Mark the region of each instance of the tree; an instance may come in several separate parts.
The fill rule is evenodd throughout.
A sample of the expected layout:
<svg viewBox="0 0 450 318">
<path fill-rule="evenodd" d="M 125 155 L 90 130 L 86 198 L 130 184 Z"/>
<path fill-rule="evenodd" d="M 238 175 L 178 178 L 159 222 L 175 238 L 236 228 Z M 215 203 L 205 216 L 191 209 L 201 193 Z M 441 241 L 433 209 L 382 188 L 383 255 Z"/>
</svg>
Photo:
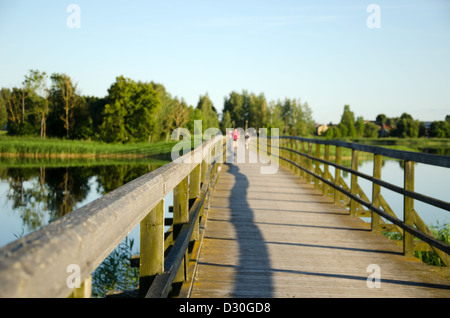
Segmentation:
<svg viewBox="0 0 450 318">
<path fill-rule="evenodd" d="M 280 135 L 284 133 L 284 125 L 283 112 L 282 105 L 280 101 L 276 102 L 272 101 L 269 104 L 269 118 L 267 128 L 278 128 L 280 131 Z M 270 132 L 270 129 L 267 131 Z"/>
<path fill-rule="evenodd" d="M 244 127 L 245 123 L 244 112 L 244 98 L 245 91 L 241 94 L 234 91 L 230 93 L 228 99 L 226 96 L 224 103 L 224 112 L 228 111 L 230 115 L 232 123 L 234 124 L 234 127 Z"/>
<path fill-rule="evenodd" d="M 167 140 L 170 138 L 172 129 L 175 129 L 174 123 L 171 119 L 174 112 L 176 106 L 177 98 L 173 98 L 170 93 L 168 93 L 163 85 L 158 83 L 151 82 L 153 88 L 157 93 L 160 101 L 160 105 L 155 112 L 156 121 L 160 124 L 156 126 L 153 134 L 155 140 Z"/>
<path fill-rule="evenodd" d="M 177 100 L 176 101 L 172 116 L 173 126 L 176 128 L 181 128 L 185 126 L 188 123 L 189 119 L 189 115 L 190 111 L 187 105 L 183 99 L 181 101 Z M 178 132 L 177 141 L 179 138 L 179 130 L 176 131 Z"/>
<path fill-rule="evenodd" d="M 365 124 L 364 131 L 364 137 L 373 138 L 379 137 L 378 136 L 379 126 L 371 122 L 369 122 Z"/>
<path fill-rule="evenodd" d="M 450 124 L 446 121 L 435 121 L 431 123 L 429 134 L 430 134 L 430 137 L 443 138 L 450 138 Z"/>
<path fill-rule="evenodd" d="M 292 100 L 291 104 L 292 106 L 291 115 L 293 119 L 292 126 L 290 130 L 290 134 L 296 136 L 306 136 L 314 132 L 314 122 L 312 118 L 312 111 L 307 103 L 301 103 L 300 99 L 297 100 Z"/>
<path fill-rule="evenodd" d="M 24 88 L 13 87 L 12 90 L 6 89 L 2 89 L 1 93 L 3 99 L 6 103 L 7 118 L 8 134 L 13 135 L 32 135 L 36 132 L 32 124 L 28 122 L 29 116 L 31 112 L 29 110 L 31 104 L 30 101 L 29 95 L 26 93 Z"/>
<path fill-rule="evenodd" d="M 137 82 L 119 75 L 109 89 L 107 99 L 108 103 L 105 106 L 103 117 L 103 122 L 101 126 L 101 139 L 110 142 L 120 142 L 149 140 L 152 134 L 155 130 L 155 124 L 156 110 L 160 107 L 161 103 L 158 97 L 158 93 L 154 90 L 152 83 Z"/>
<path fill-rule="evenodd" d="M 6 102 L 3 97 L 1 93 L 0 94 L 0 130 L 4 129 L 7 123 L 7 113 Z"/>
<path fill-rule="evenodd" d="M 387 119 L 387 116 L 384 114 L 379 114 L 378 116 L 377 114 L 376 121 L 377 122 L 379 123 L 382 124 L 386 123 Z"/>
<path fill-rule="evenodd" d="M 217 114 L 215 109 L 207 93 L 203 96 L 200 96 L 199 99 L 196 109 L 200 111 L 200 118 L 202 121 L 202 132 L 209 128 L 219 128 L 219 122 Z"/>
<path fill-rule="evenodd" d="M 397 122 L 396 124 L 396 128 L 391 131 L 391 135 L 396 137 L 407 138 L 417 138 L 419 134 L 419 131 L 420 123 L 418 120 L 414 120 L 410 114 L 404 113 L 403 113 L 400 118 Z"/>
<path fill-rule="evenodd" d="M 358 116 L 356 121 L 355 126 L 356 137 L 360 138 L 364 136 L 365 129 L 365 125 L 364 120 L 362 116 Z"/>
<path fill-rule="evenodd" d="M 37 116 L 37 120 L 40 126 L 40 137 L 45 139 L 46 133 L 46 123 L 47 115 L 49 111 L 49 103 L 48 99 L 50 91 L 47 87 L 47 75 L 45 72 L 41 72 L 37 70 L 30 70 L 28 75 L 26 75 L 23 83 L 28 95 L 32 101 L 33 107 L 33 113 Z"/>
<path fill-rule="evenodd" d="M 72 83 L 72 79 L 66 74 L 61 74 L 55 73 L 51 75 L 52 84 L 51 95 L 54 103 L 53 107 L 59 118 L 63 123 L 64 131 L 65 129 L 66 138 L 70 138 L 70 132 L 74 124 L 73 119 L 73 110 L 77 102 L 79 97 L 76 93 L 77 85 Z"/>
<path fill-rule="evenodd" d="M 354 113 L 350 110 L 350 106 L 349 105 L 345 105 L 344 107 L 344 111 L 341 118 L 340 125 L 341 133 L 343 137 L 355 137 L 356 135 L 355 122 L 355 118 Z"/>
<path fill-rule="evenodd" d="M 222 115 L 221 123 L 220 124 L 220 128 L 223 134 L 226 134 L 226 129 L 228 128 L 232 128 L 232 122 L 231 117 L 229 111 L 225 111 Z"/>
<path fill-rule="evenodd" d="M 74 123 L 72 133 L 72 139 L 89 139 L 94 136 L 94 130 L 93 120 L 85 97 L 81 96 L 78 100 L 73 110 L 73 121 Z"/>
</svg>

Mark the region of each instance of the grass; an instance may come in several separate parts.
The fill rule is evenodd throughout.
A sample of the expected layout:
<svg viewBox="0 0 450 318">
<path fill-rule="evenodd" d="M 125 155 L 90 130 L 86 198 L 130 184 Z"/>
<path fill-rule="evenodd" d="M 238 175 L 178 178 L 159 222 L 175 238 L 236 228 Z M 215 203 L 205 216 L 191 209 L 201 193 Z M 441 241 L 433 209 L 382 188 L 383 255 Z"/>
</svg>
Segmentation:
<svg viewBox="0 0 450 318">
<path fill-rule="evenodd" d="M 438 221 L 437 224 L 428 226 L 433 236 L 438 240 L 447 244 L 450 244 L 450 224 L 441 224 L 440 225 Z M 438 266 L 446 266 L 434 251 L 415 251 L 414 256 L 418 258 L 423 262 L 429 265 Z M 403 240 L 403 236 L 400 233 L 382 232 L 384 235 L 393 240 Z"/>
<path fill-rule="evenodd" d="M 67 140 L 52 138 L 42 139 L 38 137 L 18 137 L 6 136 L 0 133 L 0 156 L 5 157 L 104 157 L 147 157 L 170 154 L 172 147 L 177 143 L 174 141 L 164 142 L 166 141 L 148 143 L 144 142 L 137 143 L 115 144 L 105 143 L 96 141 L 74 140 Z"/>
</svg>

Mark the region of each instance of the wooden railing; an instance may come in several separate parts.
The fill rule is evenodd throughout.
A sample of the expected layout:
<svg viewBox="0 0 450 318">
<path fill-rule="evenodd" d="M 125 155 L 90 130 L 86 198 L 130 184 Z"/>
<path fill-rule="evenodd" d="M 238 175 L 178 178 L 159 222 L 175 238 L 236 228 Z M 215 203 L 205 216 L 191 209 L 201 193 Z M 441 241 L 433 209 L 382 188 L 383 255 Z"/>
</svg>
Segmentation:
<svg viewBox="0 0 450 318">
<path fill-rule="evenodd" d="M 7 245 L 0 249 L 0 297 L 90 297 L 91 274 L 131 231 L 140 224 L 140 253 L 139 257 L 140 271 L 139 293 L 140 297 L 164 297 L 177 293 L 188 293 L 192 271 L 191 259 L 195 256 L 200 240 L 203 216 L 215 184 L 224 150 L 222 136 L 218 136 L 204 143 L 179 159 L 182 163 L 172 162 L 144 175 L 42 228 Z M 173 221 L 170 230 L 165 233 L 164 206 L 164 197 L 174 191 Z M 77 277 L 82 284 L 79 288 L 70 287 Z M 201 162 L 191 159 L 200 158 Z"/>
<path fill-rule="evenodd" d="M 404 254 L 410 256 L 414 255 L 414 251 L 434 251 L 448 268 L 450 264 L 450 245 L 436 239 L 426 225 L 419 216 L 414 207 L 414 199 L 450 212 L 450 203 L 442 200 L 414 192 L 414 163 L 422 163 L 430 165 L 450 168 L 450 156 L 433 155 L 406 151 L 402 151 L 379 147 L 339 141 L 286 136 L 281 136 L 279 140 L 279 159 L 309 182 L 314 183 L 315 187 L 322 190 L 323 194 L 332 195 L 335 203 L 340 203 L 349 206 L 349 214 L 356 216 L 364 216 L 371 217 L 371 227 L 373 231 L 399 232 L 403 238 L 403 246 Z M 400 187 L 382 180 L 381 175 L 382 161 L 384 157 L 402 160 L 404 164 L 404 186 Z M 381 194 L 381 186 L 402 195 L 404 199 L 403 220 L 398 218 Z M 357 171 L 360 152 L 368 153 L 373 155 L 373 175 L 368 175 Z M 372 183 L 372 200 L 368 199 L 358 183 L 358 178 L 364 178 Z M 342 148 L 351 149 L 351 168 L 342 165 Z M 351 174 L 351 182 L 349 187 L 342 176 L 341 171 L 345 171 Z M 330 161 L 330 146 L 335 147 L 334 162 Z M 334 177 L 329 170 L 330 166 L 335 168 Z M 321 145 L 324 145 L 323 158 L 321 154 Z M 313 156 L 313 143 L 315 147 Z M 323 164 L 323 170 L 319 167 Z"/>
</svg>

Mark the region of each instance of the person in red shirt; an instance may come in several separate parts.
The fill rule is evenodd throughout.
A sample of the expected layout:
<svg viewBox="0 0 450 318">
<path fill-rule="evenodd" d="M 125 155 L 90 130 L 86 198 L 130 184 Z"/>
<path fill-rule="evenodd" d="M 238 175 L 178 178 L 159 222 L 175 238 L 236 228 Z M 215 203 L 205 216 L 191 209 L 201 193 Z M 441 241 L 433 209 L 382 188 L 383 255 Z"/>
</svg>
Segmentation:
<svg viewBox="0 0 450 318">
<path fill-rule="evenodd" d="M 238 147 L 237 146 L 237 141 L 239 138 L 239 133 L 235 127 L 233 134 L 232 133 L 234 142 L 234 148 Z"/>
</svg>

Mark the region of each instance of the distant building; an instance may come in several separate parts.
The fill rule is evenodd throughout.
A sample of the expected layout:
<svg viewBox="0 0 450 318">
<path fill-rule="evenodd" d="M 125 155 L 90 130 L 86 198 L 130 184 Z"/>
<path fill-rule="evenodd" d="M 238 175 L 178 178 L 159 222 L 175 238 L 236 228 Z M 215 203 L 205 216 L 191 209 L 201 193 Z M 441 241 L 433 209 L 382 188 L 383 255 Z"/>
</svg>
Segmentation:
<svg viewBox="0 0 450 318">
<path fill-rule="evenodd" d="M 326 132 L 328 130 L 328 126 L 327 125 L 319 124 L 315 124 L 316 134 L 319 136 Z"/>
<path fill-rule="evenodd" d="M 387 137 L 392 129 L 393 128 L 384 123 L 379 123 L 375 122 L 380 128 L 378 132 L 379 133 L 379 137 Z"/>
</svg>

